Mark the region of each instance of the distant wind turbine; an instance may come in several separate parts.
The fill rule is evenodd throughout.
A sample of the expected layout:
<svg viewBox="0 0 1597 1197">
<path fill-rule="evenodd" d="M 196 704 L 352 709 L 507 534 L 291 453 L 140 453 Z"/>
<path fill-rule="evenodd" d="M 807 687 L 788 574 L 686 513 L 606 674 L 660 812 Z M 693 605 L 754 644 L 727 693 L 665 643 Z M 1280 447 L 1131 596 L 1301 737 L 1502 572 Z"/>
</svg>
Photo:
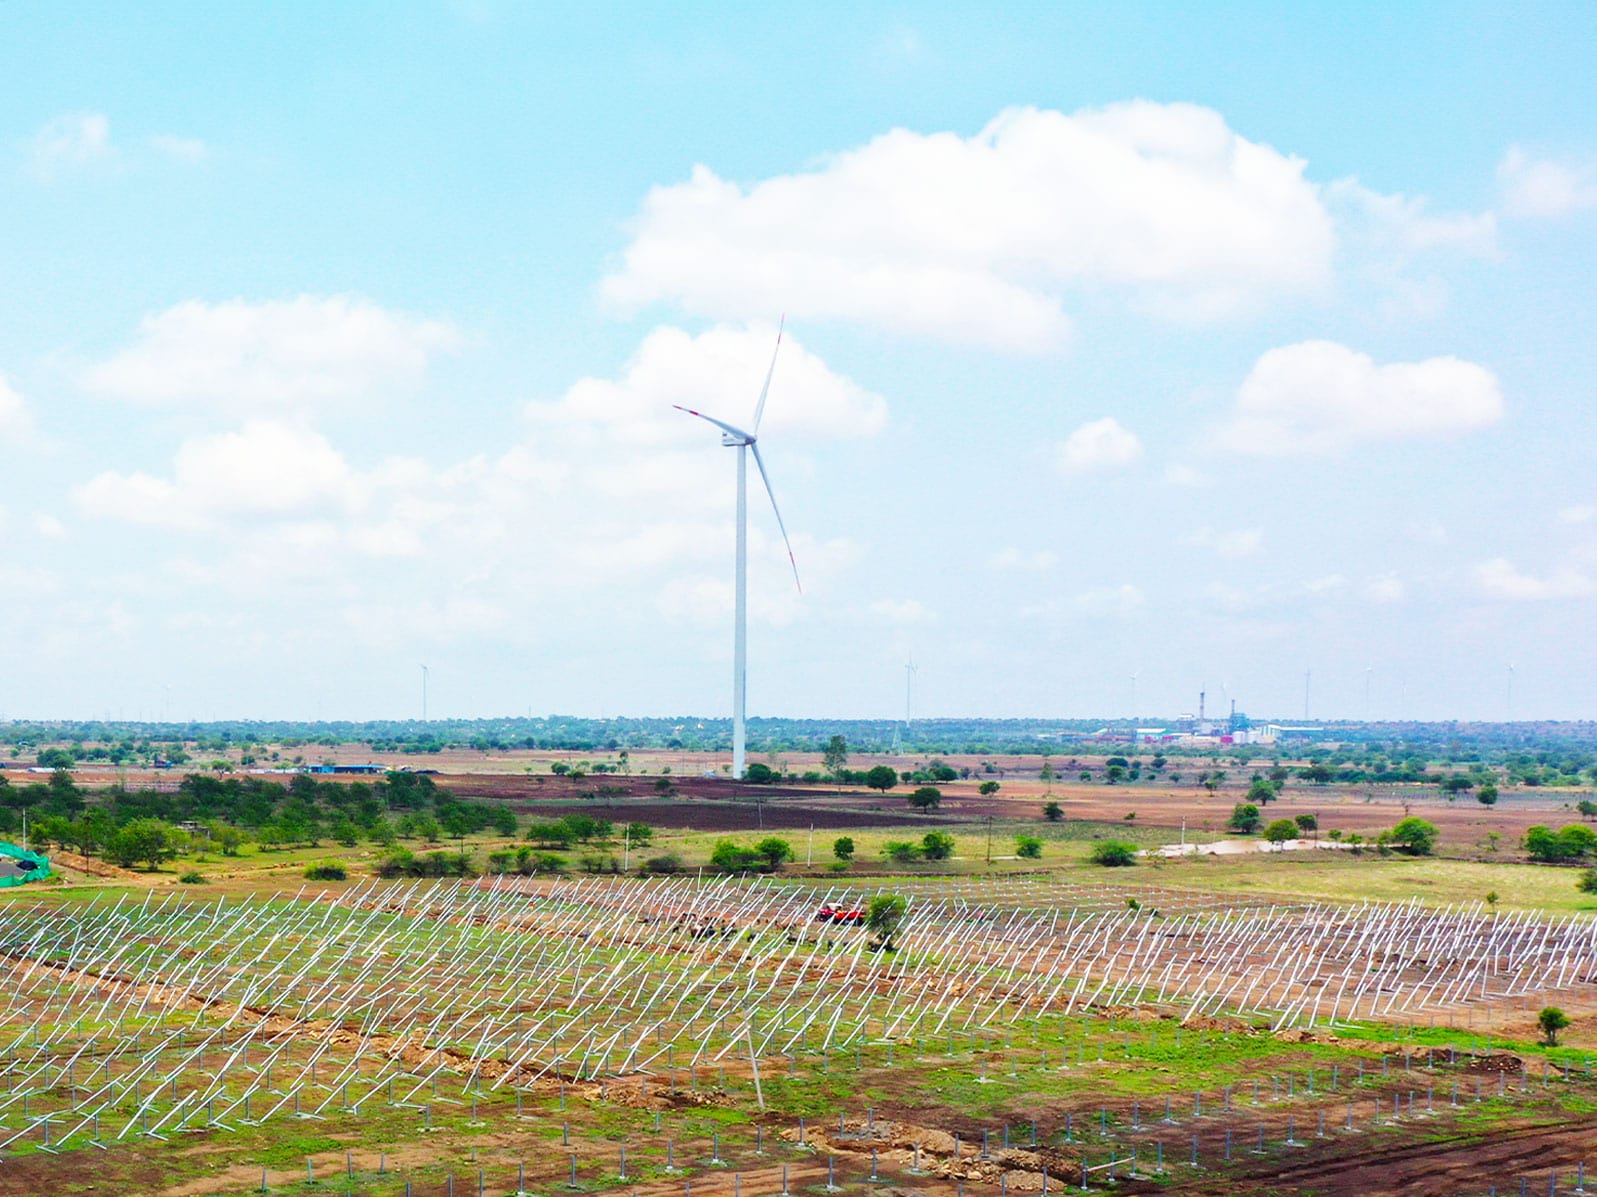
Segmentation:
<svg viewBox="0 0 1597 1197">
<path fill-rule="evenodd" d="M 786 546 L 796 585 L 802 590 L 791 546 L 757 442 L 757 435 L 781 343 L 782 329 L 780 325 L 777 341 L 765 381 L 758 398 L 751 431 L 746 431 L 695 410 L 674 404 L 678 410 L 707 421 L 721 430 L 721 445 L 738 449 L 737 460 L 736 547 L 733 706 L 733 776 L 741 779 L 745 771 L 746 749 L 746 619 L 747 597 L 747 524 L 746 465 L 747 451 L 751 450 L 769 498 Z"/>
</svg>

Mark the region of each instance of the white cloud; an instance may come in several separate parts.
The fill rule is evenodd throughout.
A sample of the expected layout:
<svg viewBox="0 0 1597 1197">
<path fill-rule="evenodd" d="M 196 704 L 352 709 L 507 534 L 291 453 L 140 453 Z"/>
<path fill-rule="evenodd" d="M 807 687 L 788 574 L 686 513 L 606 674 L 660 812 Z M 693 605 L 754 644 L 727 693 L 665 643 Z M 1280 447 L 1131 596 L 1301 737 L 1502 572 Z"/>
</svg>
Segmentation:
<svg viewBox="0 0 1597 1197">
<path fill-rule="evenodd" d="M 52 515 L 42 512 L 38 512 L 33 515 L 33 524 L 36 534 L 47 539 L 61 539 L 66 537 L 67 529 L 63 522 Z"/>
<path fill-rule="evenodd" d="M 989 560 L 989 564 L 996 569 L 1042 572 L 1054 567 L 1059 561 L 1058 554 L 1049 550 L 1039 550 L 1028 552 L 1012 546 L 996 551 Z"/>
<path fill-rule="evenodd" d="M 116 356 L 85 371 L 84 386 L 97 393 L 153 404 L 202 404 L 225 411 L 247 414 L 344 402 L 417 383 L 434 355 L 454 349 L 461 338 L 451 323 L 393 312 L 354 296 L 319 297 L 304 295 L 293 300 L 253 303 L 238 299 L 216 304 L 190 300 L 143 319 L 138 340 Z"/>
<path fill-rule="evenodd" d="M 696 314 L 740 318 L 783 310 L 804 318 L 834 318 L 1000 349 L 1038 351 L 1061 346 L 1071 330 L 1063 300 L 1074 287 L 1123 286 L 1150 305 L 1189 317 L 1224 315 L 1278 295 L 1318 292 L 1330 278 L 1335 232 L 1315 186 L 1303 178 L 1304 162 L 1239 136 L 1215 111 L 1192 105 L 1137 101 L 1069 114 L 1026 107 L 1004 110 L 975 137 L 893 130 L 806 173 L 769 178 L 744 188 L 699 165 L 686 182 L 650 191 L 620 265 L 602 284 L 605 297 L 624 308 L 666 300 Z"/>
<path fill-rule="evenodd" d="M 1083 424 L 1075 429 L 1068 438 L 1056 446 L 1056 461 L 1060 472 L 1068 476 L 1087 472 L 1125 467 L 1141 459 L 1144 451 L 1140 439 L 1110 416 Z"/>
<path fill-rule="evenodd" d="M 1400 258 L 1435 250 L 1450 251 L 1489 258 L 1497 253 L 1497 225 L 1495 213 L 1431 213 L 1426 197 L 1379 193 L 1363 186 L 1355 179 L 1338 180 L 1326 189 L 1327 200 L 1343 215 L 1342 225 L 1369 249 Z"/>
<path fill-rule="evenodd" d="M 1227 532 L 1217 532 L 1208 528 L 1203 528 L 1187 537 L 1187 543 L 1193 546 L 1210 550 L 1222 559 L 1234 560 L 1259 554 L 1263 547 L 1263 531 L 1257 528 L 1240 529 Z"/>
<path fill-rule="evenodd" d="M 1559 522 L 1566 525 L 1577 525 L 1589 522 L 1597 515 L 1597 507 L 1589 504 L 1581 504 L 1564 507 L 1558 511 L 1557 516 Z"/>
<path fill-rule="evenodd" d="M 0 375 L 0 443 L 20 441 L 27 438 L 33 430 L 33 423 L 27 402 L 20 393 L 11 387 L 4 375 Z"/>
<path fill-rule="evenodd" d="M 181 445 L 169 470 L 108 472 L 92 479 L 74 493 L 79 510 L 96 518 L 177 530 L 204 537 L 205 552 L 187 564 L 185 604 L 208 587 L 253 602 L 239 584 L 269 561 L 275 586 L 292 588 L 329 609 L 372 621 L 379 640 L 413 626 L 386 608 L 402 560 L 424 558 L 450 567 L 420 589 L 443 619 L 477 610 L 489 622 L 493 611 L 539 611 L 541 620 L 516 624 L 515 635 L 536 635 L 557 616 L 575 623 L 601 618 L 719 628 L 730 611 L 734 461 L 710 427 L 670 408 L 671 400 L 736 405 L 724 414 L 747 422 L 770 358 L 773 330 L 715 329 L 695 338 L 672 328 L 653 331 L 615 379 L 582 378 L 557 399 L 528 406 L 524 439 L 450 466 L 403 458 L 358 465 L 302 420 L 258 418 L 222 435 L 193 435 Z M 805 585 L 800 597 L 757 476 L 750 477 L 750 607 L 753 620 L 774 627 L 800 620 L 862 560 L 861 548 L 846 539 L 817 540 L 804 528 L 803 470 L 789 470 L 807 442 L 867 434 L 886 423 L 886 404 L 790 342 L 778 362 L 761 438 Z M 447 600 L 437 594 L 445 577 L 454 589 Z"/>
<path fill-rule="evenodd" d="M 1495 558 L 1479 565 L 1476 570 L 1477 581 L 1486 594 L 1494 598 L 1516 601 L 1535 601 L 1587 597 L 1597 592 L 1597 583 L 1583 573 L 1568 567 L 1562 567 L 1547 575 L 1540 577 L 1522 572 L 1507 558 Z"/>
<path fill-rule="evenodd" d="M 776 328 L 756 324 L 747 328 L 717 327 L 696 336 L 669 325 L 651 330 L 619 379 L 583 378 L 554 403 L 531 403 L 526 412 L 533 425 L 585 433 L 609 443 L 700 445 L 713 430 L 673 409 L 673 404 L 687 407 L 747 429 L 770 361 Z M 886 426 L 887 406 L 882 397 L 835 373 L 791 336 L 785 336 L 779 354 L 759 435 L 777 437 L 793 434 L 839 439 L 875 436 Z M 660 473 L 680 477 L 669 464 Z"/>
<path fill-rule="evenodd" d="M 32 144 L 32 168 L 38 178 L 48 181 L 66 170 L 84 167 L 104 158 L 111 153 L 108 119 L 103 115 L 96 113 L 57 116 L 45 124 L 34 137 Z"/>
<path fill-rule="evenodd" d="M 1556 218 L 1584 208 L 1597 207 L 1597 167 L 1531 158 L 1518 145 L 1509 149 L 1497 168 L 1497 179 L 1502 192 L 1504 211 L 1510 215 L 1525 218 Z"/>
<path fill-rule="evenodd" d="M 1490 426 L 1503 416 L 1503 402 L 1496 377 L 1482 366 L 1453 357 L 1439 357 L 1413 363 L 1376 364 L 1369 356 L 1330 341 L 1309 341 L 1270 350 L 1260 357 L 1240 389 L 1233 413 L 1218 438 L 1222 446 L 1239 453 L 1265 455 L 1336 450 L 1359 442 L 1449 436 Z"/>
<path fill-rule="evenodd" d="M 208 154 L 208 147 L 202 139 L 165 134 L 157 134 L 148 139 L 151 147 L 171 158 L 190 163 L 202 161 Z"/>
<path fill-rule="evenodd" d="M 321 435 L 300 426 L 255 420 L 236 432 L 197 436 L 185 441 L 177 452 L 171 480 L 144 474 L 102 473 L 78 489 L 76 500 L 89 516 L 152 526 L 194 530 L 222 526 L 235 517 L 290 517 L 330 509 L 347 509 L 355 495 L 356 480 L 345 459 Z"/>
</svg>

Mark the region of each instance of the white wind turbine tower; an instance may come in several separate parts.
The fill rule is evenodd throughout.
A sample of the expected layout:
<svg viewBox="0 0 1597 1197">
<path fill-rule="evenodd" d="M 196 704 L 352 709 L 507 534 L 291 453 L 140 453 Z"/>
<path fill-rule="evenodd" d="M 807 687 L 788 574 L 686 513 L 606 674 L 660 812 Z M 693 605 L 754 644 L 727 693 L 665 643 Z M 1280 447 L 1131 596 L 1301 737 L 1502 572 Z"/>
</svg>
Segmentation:
<svg viewBox="0 0 1597 1197">
<path fill-rule="evenodd" d="M 733 776 L 741 779 L 745 773 L 746 748 L 745 698 L 746 694 L 747 535 L 746 462 L 748 450 L 752 450 L 755 462 L 772 504 L 800 593 L 802 589 L 790 543 L 757 443 L 757 435 L 781 342 L 782 330 L 781 325 L 768 372 L 757 402 L 751 431 L 746 431 L 700 412 L 675 404 L 677 409 L 707 421 L 722 430 L 722 446 L 737 448 L 736 550 L 733 704 Z"/>
</svg>

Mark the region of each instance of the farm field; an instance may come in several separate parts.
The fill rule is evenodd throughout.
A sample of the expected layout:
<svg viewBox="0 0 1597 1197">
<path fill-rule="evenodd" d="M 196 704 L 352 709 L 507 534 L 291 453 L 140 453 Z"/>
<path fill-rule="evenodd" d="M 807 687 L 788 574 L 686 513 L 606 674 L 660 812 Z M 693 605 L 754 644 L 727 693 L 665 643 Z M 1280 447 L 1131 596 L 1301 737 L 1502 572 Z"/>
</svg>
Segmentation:
<svg viewBox="0 0 1597 1197">
<path fill-rule="evenodd" d="M 1097 867 L 1088 857 L 1095 841 L 1117 837 L 1144 849 L 1217 840 L 1237 791 L 1006 782 L 995 796 L 953 781 L 936 813 L 909 810 L 902 795 L 814 785 L 740 786 L 686 767 L 663 795 L 651 773 L 592 781 L 465 768 L 436 775 L 440 787 L 544 821 L 570 812 L 653 826 L 652 844 L 606 846 L 625 874 L 647 853 L 678 857 L 677 875 L 490 876 L 432 881 L 379 880 L 377 846 L 246 847 L 233 857 L 194 852 L 150 873 L 59 854 L 63 882 L 0 895 L 0 946 L 8 981 L 0 995 L 0 1190 L 190 1195 L 313 1192 L 389 1195 L 617 1192 L 673 1197 L 888 1191 L 907 1193 L 1401 1193 L 1574 1192 L 1597 1157 L 1597 897 L 1576 891 L 1570 870 L 1523 864 L 1508 850 L 1523 825 L 1571 821 L 1568 795 L 1521 796 L 1490 811 L 1431 795 L 1290 786 L 1269 814 L 1316 813 L 1321 830 L 1373 835 L 1412 811 L 1438 823 L 1444 859 L 1337 851 L 1252 852 Z M 776 876 L 724 877 L 708 867 L 716 844 L 778 834 L 795 856 Z M 883 893 L 907 902 L 891 952 L 862 924 L 817 919 L 820 910 L 862 910 Z M 948 860 L 893 864 L 883 849 L 934 831 L 953 837 Z M 1557 1047 L 1541 1043 L 1536 1014 L 1554 1004 L 1571 1017 Z M 446 843 L 482 861 L 517 842 L 484 834 Z M 345 863 L 349 882 L 307 882 L 307 865 Z M 1016 856 L 1017 834 L 1042 840 L 1041 858 Z M 854 860 L 836 862 L 832 842 L 852 838 Z M 1059 801 L 1064 819 L 1043 819 L 1042 802 Z"/>
<path fill-rule="evenodd" d="M 1591 922 L 1408 905 L 1257 902 L 1118 875 L 1111 884 L 1050 878 L 907 878 L 850 882 L 610 879 L 374 883 L 236 897 L 144 888 L 8 902 L 0 916 L 11 979 L 4 1009 L 3 1190 L 167 1193 L 328 1192 L 769 1192 L 892 1187 L 929 1192 L 1110 1188 L 1124 1192 L 1459 1192 L 1462 1186 L 1563 1173 L 1570 1182 L 1597 1146 L 1591 1066 Z M 865 929 L 817 922 L 813 913 L 886 887 L 910 900 L 896 953 L 874 952 Z M 1533 1010 L 1555 998 L 1578 1017 L 1564 1048 L 1534 1044 Z"/>
</svg>

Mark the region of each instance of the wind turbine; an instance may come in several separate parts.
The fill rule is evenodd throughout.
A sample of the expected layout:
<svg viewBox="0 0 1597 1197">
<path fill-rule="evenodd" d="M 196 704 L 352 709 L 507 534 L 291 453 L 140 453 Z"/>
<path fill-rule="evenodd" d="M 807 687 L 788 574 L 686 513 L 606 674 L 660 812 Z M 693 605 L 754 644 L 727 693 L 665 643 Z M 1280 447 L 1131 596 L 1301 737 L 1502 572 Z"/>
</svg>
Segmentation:
<svg viewBox="0 0 1597 1197">
<path fill-rule="evenodd" d="M 746 692 L 747 528 L 746 470 L 748 450 L 752 452 L 782 534 L 800 594 L 802 590 L 791 546 L 757 443 L 757 435 L 781 343 L 782 329 L 779 325 L 776 347 L 755 409 L 752 430 L 746 431 L 700 412 L 680 405 L 673 405 L 679 410 L 708 422 L 722 430 L 721 445 L 737 449 L 736 551 L 733 704 L 733 777 L 741 779 L 745 773 L 746 743 L 745 702 Z"/>
</svg>

